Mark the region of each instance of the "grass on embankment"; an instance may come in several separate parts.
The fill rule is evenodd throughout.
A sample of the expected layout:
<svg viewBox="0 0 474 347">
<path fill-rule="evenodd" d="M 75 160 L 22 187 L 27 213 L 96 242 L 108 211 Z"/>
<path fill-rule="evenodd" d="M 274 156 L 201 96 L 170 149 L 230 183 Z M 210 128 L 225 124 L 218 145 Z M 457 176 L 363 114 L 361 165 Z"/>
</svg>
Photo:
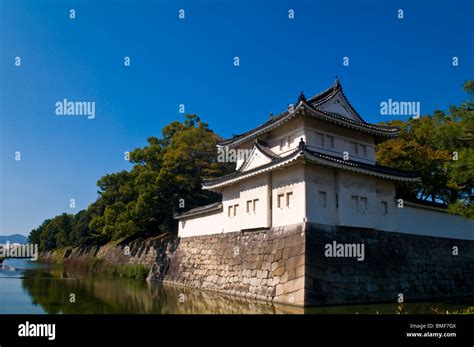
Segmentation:
<svg viewBox="0 0 474 347">
<path fill-rule="evenodd" d="M 102 277 L 114 277 L 131 279 L 144 280 L 147 276 L 150 270 L 145 266 L 141 264 L 113 264 L 107 263 L 102 260 L 97 258 L 93 258 L 88 266 L 91 272 L 98 275 Z"/>
<path fill-rule="evenodd" d="M 71 249 L 67 247 L 65 248 L 59 248 L 55 250 L 54 257 L 48 260 L 59 266 L 65 266 L 72 269 L 75 269 L 81 272 L 88 273 L 94 276 L 106 278 L 122 278 L 142 280 L 146 279 L 149 272 L 149 268 L 141 264 L 114 264 L 95 257 L 84 260 L 85 259 L 80 260 L 71 258 L 67 259 L 64 259 L 65 252 Z"/>
</svg>

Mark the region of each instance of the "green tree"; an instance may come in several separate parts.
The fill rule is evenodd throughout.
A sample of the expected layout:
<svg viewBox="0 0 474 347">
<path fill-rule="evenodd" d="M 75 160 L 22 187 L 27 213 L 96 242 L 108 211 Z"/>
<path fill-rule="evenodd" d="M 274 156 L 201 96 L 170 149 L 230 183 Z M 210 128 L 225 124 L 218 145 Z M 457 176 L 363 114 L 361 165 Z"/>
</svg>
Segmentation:
<svg viewBox="0 0 474 347">
<path fill-rule="evenodd" d="M 405 121 L 398 120 L 386 123 L 402 128 L 398 138 L 378 144 L 376 152 L 378 163 L 392 167 L 407 170 L 419 170 L 422 182 L 416 183 L 403 183 L 397 184 L 397 192 L 400 197 L 410 199 L 417 199 L 440 202 L 449 207 L 449 211 L 470 218 L 474 218 L 473 204 L 474 200 L 474 155 L 473 151 L 474 129 L 474 105 L 472 100 L 474 83 L 470 80 L 463 86 L 472 99 L 458 106 L 451 106 L 448 112 L 436 111 L 431 115 Z"/>
<path fill-rule="evenodd" d="M 41 250 L 50 250 L 59 247 L 64 247 L 72 244 L 70 240 L 73 224 L 73 215 L 64 213 L 51 219 L 46 220 L 37 228 L 31 231 L 28 242 L 38 244 Z"/>
<path fill-rule="evenodd" d="M 82 210 L 74 215 L 72 222 L 72 230 L 71 234 L 69 238 L 70 244 L 75 246 L 78 245 L 83 245 L 88 244 L 91 240 L 89 225 L 92 217 L 90 213 L 86 210 Z"/>
<path fill-rule="evenodd" d="M 43 230 L 42 225 L 46 222 L 43 222 L 43 224 L 36 228 L 31 231 L 28 237 L 28 243 L 40 245 L 41 238 L 41 234 Z"/>
<path fill-rule="evenodd" d="M 161 138 L 152 137 L 148 138 L 148 145 L 143 148 L 137 148 L 131 154 L 131 161 L 134 165 L 130 172 L 125 171 L 115 174 L 106 175 L 99 180 L 99 199 L 87 209 L 92 216 L 89 226 L 92 237 L 103 240 L 115 240 L 126 237 L 175 231 L 176 223 L 174 213 L 218 200 L 218 195 L 201 189 L 202 179 L 223 175 L 232 169 L 229 165 L 217 162 L 217 154 L 216 143 L 219 137 L 195 115 L 186 115 L 184 122 L 173 122 L 163 128 Z M 180 203 L 184 203 L 184 209 L 179 209 Z"/>
</svg>

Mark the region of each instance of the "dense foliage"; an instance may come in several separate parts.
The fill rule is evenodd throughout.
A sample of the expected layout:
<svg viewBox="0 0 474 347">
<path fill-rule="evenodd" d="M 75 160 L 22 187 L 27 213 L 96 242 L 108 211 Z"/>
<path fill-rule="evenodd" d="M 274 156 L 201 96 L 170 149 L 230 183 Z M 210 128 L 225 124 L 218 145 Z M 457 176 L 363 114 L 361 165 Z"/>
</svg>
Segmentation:
<svg viewBox="0 0 474 347">
<path fill-rule="evenodd" d="M 44 222 L 30 233 L 29 242 L 38 243 L 43 251 L 61 247 L 99 243 L 131 237 L 136 237 L 175 231 L 176 225 L 173 215 L 178 212 L 216 201 L 220 198 L 215 194 L 201 189 L 202 179 L 224 175 L 232 170 L 230 165 L 217 162 L 216 144 L 218 136 L 194 115 L 187 115 L 183 122 L 173 122 L 163 128 L 161 138 L 149 137 L 147 147 L 135 149 L 130 155 L 130 160 L 134 165 L 131 170 L 105 175 L 98 182 L 98 199 L 87 208 L 74 215 L 64 213 Z M 472 99 L 459 106 L 452 106 L 447 113 L 438 110 L 431 115 L 405 121 L 398 120 L 386 123 L 402 128 L 398 138 L 377 144 L 377 160 L 379 164 L 406 170 L 419 170 L 422 180 L 418 183 L 398 184 L 397 192 L 400 197 L 412 200 L 417 199 L 442 203 L 449 207 L 450 212 L 474 219 L 474 104 L 472 100 L 474 93 L 474 82 L 470 81 L 464 85 Z"/>
<path fill-rule="evenodd" d="M 436 111 L 431 115 L 405 121 L 398 120 L 386 123 L 401 128 L 400 137 L 378 144 L 377 151 L 377 163 L 400 169 L 420 171 L 421 179 L 420 183 L 398 184 L 397 192 L 400 197 L 412 200 L 417 199 L 440 203 L 448 206 L 451 212 L 462 215 L 468 218 L 474 218 L 474 103 L 472 99 L 474 93 L 474 81 L 468 81 L 464 87 L 471 99 L 459 106 L 451 106 L 448 112 Z"/>
<path fill-rule="evenodd" d="M 52 219 L 45 220 L 39 227 L 31 231 L 29 241 L 40 245 L 41 250 L 48 250 L 60 247 L 91 243 L 100 243 L 135 236 L 142 236 L 176 230 L 176 222 L 173 217 L 175 213 L 218 200 L 218 195 L 201 189 L 201 179 L 220 176 L 230 172 L 230 166 L 217 161 L 217 153 L 216 144 L 218 136 L 213 132 L 196 115 L 187 115 L 183 123 L 173 122 L 162 128 L 162 138 L 149 137 L 147 147 L 135 149 L 130 155 L 130 160 L 134 165 L 131 170 L 105 175 L 97 183 L 99 188 L 97 200 L 84 210 L 74 215 L 64 213 Z"/>
</svg>

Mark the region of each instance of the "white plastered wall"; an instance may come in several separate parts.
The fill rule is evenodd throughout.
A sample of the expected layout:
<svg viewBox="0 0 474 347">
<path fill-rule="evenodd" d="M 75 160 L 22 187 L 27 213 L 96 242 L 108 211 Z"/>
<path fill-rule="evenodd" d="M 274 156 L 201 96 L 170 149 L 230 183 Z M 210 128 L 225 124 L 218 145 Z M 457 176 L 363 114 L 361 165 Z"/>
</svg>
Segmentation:
<svg viewBox="0 0 474 347">
<path fill-rule="evenodd" d="M 474 221 L 466 219 L 456 215 L 452 215 L 446 212 L 431 208 L 414 204 L 404 203 L 404 207 L 398 209 L 399 221 L 399 232 L 403 233 L 441 237 L 470 240 L 474 240 Z"/>
<path fill-rule="evenodd" d="M 367 134 L 341 127 L 319 120 L 311 118 L 307 118 L 305 121 L 305 131 L 304 129 L 306 144 L 309 149 L 316 150 L 326 154 L 342 158 L 344 152 L 348 152 L 350 159 L 373 164 L 375 161 L 375 147 L 373 135 Z M 317 133 L 321 134 L 325 137 L 331 135 L 334 139 L 334 147 L 329 149 L 326 142 L 322 147 L 317 141 Z M 359 152 L 355 153 L 351 143 L 356 143 Z M 365 146 L 366 151 L 366 155 L 363 155 L 362 146 Z"/>
<path fill-rule="evenodd" d="M 305 173 L 303 164 L 299 163 L 273 172 L 272 177 L 272 223 L 274 227 L 287 225 L 301 223 L 305 220 L 306 214 L 305 182 L 304 179 Z M 287 195 L 290 194 L 289 207 L 287 204 Z M 278 200 L 280 196 L 280 206 L 278 206 Z"/>
<path fill-rule="evenodd" d="M 307 217 L 309 222 L 332 225 L 337 225 L 336 192 L 335 169 L 314 165 L 306 165 L 306 183 Z"/>
<path fill-rule="evenodd" d="M 201 235 L 205 235 L 219 233 L 224 231 L 223 214 L 218 211 L 216 212 L 202 215 L 190 218 L 183 219 L 179 221 L 178 228 L 178 237 L 185 237 Z"/>
</svg>

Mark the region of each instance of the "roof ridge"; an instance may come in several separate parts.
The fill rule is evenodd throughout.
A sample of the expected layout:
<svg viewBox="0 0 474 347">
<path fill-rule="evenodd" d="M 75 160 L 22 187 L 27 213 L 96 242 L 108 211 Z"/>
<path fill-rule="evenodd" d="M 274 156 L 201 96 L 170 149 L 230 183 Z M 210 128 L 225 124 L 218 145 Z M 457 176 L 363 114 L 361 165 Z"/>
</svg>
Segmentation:
<svg viewBox="0 0 474 347">
<path fill-rule="evenodd" d="M 256 149 L 258 150 L 264 155 L 271 160 L 280 158 L 279 157 L 279 156 L 272 152 L 267 146 L 262 143 L 267 143 L 257 138 L 256 140 L 255 138 L 254 144 L 252 148 L 252 154 Z M 249 163 L 250 163 L 250 159 L 252 158 L 252 155 L 248 155 L 250 156 L 245 157 L 241 165 L 236 168 L 236 171 L 240 172 L 244 172 L 242 169 L 247 166 L 245 165 Z"/>
<path fill-rule="evenodd" d="M 326 111 L 318 108 L 316 108 L 312 105 L 307 103 L 308 102 L 304 102 L 305 106 L 309 108 L 309 109 L 313 111 L 322 113 L 329 116 L 336 118 L 349 123 L 353 123 L 353 124 L 371 128 L 376 129 L 378 128 L 382 130 L 395 131 L 401 130 L 399 129 L 401 128 L 394 126 L 387 126 L 374 124 L 363 121 L 363 122 L 351 119 L 333 112 Z"/>
<path fill-rule="evenodd" d="M 330 117 L 330 120 L 337 120 L 340 125 L 344 125 L 339 122 L 343 122 L 364 128 L 382 132 L 379 136 L 391 136 L 400 130 L 398 127 L 379 125 L 366 122 L 354 108 L 345 95 L 341 84 L 336 76 L 335 83 L 330 87 L 319 93 L 309 99 L 305 98 L 303 93 L 301 92 L 297 102 L 292 109 L 285 110 L 276 116 L 272 117 L 262 124 L 246 132 L 228 139 L 225 139 L 218 142 L 218 146 L 224 146 L 250 140 L 253 137 L 255 137 L 262 133 L 270 131 L 274 127 L 281 125 L 281 121 L 289 120 L 290 117 L 295 116 L 302 105 L 314 112 L 318 112 L 323 115 Z M 357 118 L 357 120 L 318 108 L 318 106 L 334 97 L 340 92 L 345 101 Z M 320 117 L 326 120 L 328 118 Z M 359 131 L 363 131 L 361 128 Z"/>
<path fill-rule="evenodd" d="M 315 107 L 316 107 L 330 100 L 331 99 L 340 92 L 345 101 L 349 107 L 356 116 L 360 121 L 362 123 L 371 124 L 366 122 L 353 106 L 348 98 L 344 92 L 342 85 L 339 81 L 339 80 L 336 75 L 336 80 L 334 85 L 332 87 L 332 93 L 329 94 L 324 98 L 320 100 L 319 99 L 317 103 L 309 102 Z M 329 90 L 330 88 L 326 89 Z"/>
<path fill-rule="evenodd" d="M 240 174 L 249 174 L 255 171 L 261 170 L 262 169 L 268 166 L 279 163 L 292 158 L 293 157 L 297 154 L 301 152 L 301 148 L 298 147 L 293 151 L 287 155 L 282 157 L 283 156 L 281 156 L 277 158 L 273 158 L 270 162 L 251 169 L 247 171 L 235 171 L 229 174 L 222 176 L 214 178 L 208 179 L 203 179 L 203 183 L 208 183 L 208 182 L 224 180 L 228 178 L 232 178 L 233 176 L 237 176 Z"/>
<path fill-rule="evenodd" d="M 255 146 L 259 149 L 268 157 L 277 159 L 281 157 L 281 156 L 271 150 L 265 142 L 257 138 L 255 142 Z"/>
<path fill-rule="evenodd" d="M 271 170 L 279 167 L 278 164 L 291 164 L 292 161 L 297 160 L 300 156 L 319 165 L 326 165 L 326 163 L 332 163 L 337 168 L 344 169 L 374 176 L 386 175 L 390 177 L 384 177 L 389 179 L 404 180 L 420 180 L 419 172 L 415 171 L 406 171 L 375 164 L 371 164 L 350 160 L 344 160 L 338 157 L 307 149 L 303 141 L 302 145 L 298 146 L 293 152 L 286 156 L 272 161 L 268 163 L 244 172 L 234 172 L 230 174 L 216 178 L 207 180 L 203 180 L 203 189 L 212 189 L 224 184 L 237 180 L 245 179 L 254 175 L 265 172 L 264 170 Z M 315 160 L 308 156 L 312 156 Z"/>
<path fill-rule="evenodd" d="M 196 214 L 197 213 L 204 213 L 210 211 L 216 210 L 221 208 L 223 204 L 222 201 L 218 201 L 213 203 L 201 206 L 196 207 L 184 212 L 180 213 L 176 213 L 174 216 L 175 219 Z"/>
<path fill-rule="evenodd" d="M 306 100 L 309 102 L 314 102 L 314 100 L 323 95 L 327 93 L 329 93 L 329 95 L 338 91 L 338 90 L 342 90 L 342 87 L 336 75 L 336 79 L 335 81 L 332 85 L 321 92 L 320 92 Z"/>
<path fill-rule="evenodd" d="M 326 154 L 318 151 L 312 150 L 305 148 L 304 150 L 323 159 L 325 159 L 339 162 L 342 164 L 358 167 L 369 169 L 374 169 L 382 171 L 386 171 L 388 175 L 390 170 L 393 174 L 402 175 L 406 177 L 419 177 L 419 171 L 401 170 L 377 164 L 371 164 L 353 160 L 345 160 L 335 156 Z"/>
</svg>

